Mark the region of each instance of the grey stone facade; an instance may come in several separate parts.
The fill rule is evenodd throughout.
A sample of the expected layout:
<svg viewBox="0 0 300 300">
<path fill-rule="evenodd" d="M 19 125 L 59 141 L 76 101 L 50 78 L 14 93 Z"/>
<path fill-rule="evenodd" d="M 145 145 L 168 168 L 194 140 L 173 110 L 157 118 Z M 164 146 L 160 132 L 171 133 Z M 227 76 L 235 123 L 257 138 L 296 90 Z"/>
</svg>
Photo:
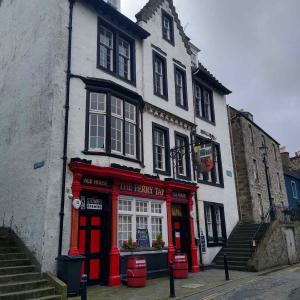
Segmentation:
<svg viewBox="0 0 300 300">
<path fill-rule="evenodd" d="M 271 195 L 273 199 L 273 203 L 277 206 L 282 206 L 287 207 L 288 205 L 280 153 L 279 149 L 279 145 L 276 141 L 257 125 L 253 121 L 251 115 L 234 109 L 235 108 L 229 107 L 229 120 L 231 127 L 232 144 L 237 184 L 240 219 L 241 223 L 260 223 L 261 217 L 265 215 L 269 208 L 269 201 L 266 176 L 262 153 L 259 148 L 264 143 L 268 147 L 267 156 L 267 163 L 269 172 Z"/>
</svg>

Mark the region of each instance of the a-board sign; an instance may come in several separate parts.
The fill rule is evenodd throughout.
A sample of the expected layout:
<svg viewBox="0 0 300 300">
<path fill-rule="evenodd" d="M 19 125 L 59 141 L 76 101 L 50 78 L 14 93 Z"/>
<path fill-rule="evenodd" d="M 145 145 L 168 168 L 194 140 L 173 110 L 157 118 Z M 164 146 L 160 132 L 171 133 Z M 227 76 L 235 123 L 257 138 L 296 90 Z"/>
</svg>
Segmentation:
<svg viewBox="0 0 300 300">
<path fill-rule="evenodd" d="M 136 240 L 140 248 L 150 248 L 150 243 L 148 229 L 137 229 L 136 236 Z"/>
<path fill-rule="evenodd" d="M 201 230 L 200 234 L 200 238 L 201 248 L 202 253 L 206 253 L 206 242 L 205 237 L 202 230 Z"/>
</svg>

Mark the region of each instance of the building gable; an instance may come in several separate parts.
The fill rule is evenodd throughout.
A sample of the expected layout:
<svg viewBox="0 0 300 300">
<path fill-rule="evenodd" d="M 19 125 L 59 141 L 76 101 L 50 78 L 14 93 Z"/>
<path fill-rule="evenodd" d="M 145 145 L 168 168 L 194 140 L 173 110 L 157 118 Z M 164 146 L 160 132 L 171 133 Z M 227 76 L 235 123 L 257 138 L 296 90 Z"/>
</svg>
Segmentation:
<svg viewBox="0 0 300 300">
<path fill-rule="evenodd" d="M 183 42 L 188 54 L 192 54 L 189 42 L 190 41 L 189 37 L 185 34 L 174 5 L 172 0 L 149 0 L 143 8 L 136 14 L 136 18 L 138 22 L 142 21 L 146 23 L 150 19 L 151 19 L 154 14 L 161 8 L 164 2 L 168 3 L 174 19 L 174 23 L 175 23 Z"/>
</svg>

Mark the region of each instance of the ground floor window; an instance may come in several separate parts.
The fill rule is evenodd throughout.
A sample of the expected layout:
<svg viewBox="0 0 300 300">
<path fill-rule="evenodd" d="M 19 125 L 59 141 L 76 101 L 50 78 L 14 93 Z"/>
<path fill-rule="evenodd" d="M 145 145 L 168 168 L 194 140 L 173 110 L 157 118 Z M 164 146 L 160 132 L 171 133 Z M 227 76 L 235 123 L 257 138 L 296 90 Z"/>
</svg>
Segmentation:
<svg viewBox="0 0 300 300">
<path fill-rule="evenodd" d="M 118 204 L 118 244 L 119 248 L 122 248 L 123 242 L 131 238 L 135 242 L 137 237 L 136 234 L 138 229 L 147 229 L 148 231 L 150 243 L 150 248 L 152 245 L 152 241 L 156 240 L 158 235 L 162 234 L 163 239 L 165 242 L 167 238 L 166 233 L 167 224 L 166 215 L 166 211 L 165 202 L 157 200 L 140 198 L 128 196 L 120 196 Z"/>
<path fill-rule="evenodd" d="M 225 223 L 224 208 L 222 204 L 207 202 L 204 203 L 205 219 L 206 227 L 207 241 L 207 245 L 210 246 L 219 246 L 223 245 L 223 242 L 226 238 L 226 230 Z"/>
</svg>

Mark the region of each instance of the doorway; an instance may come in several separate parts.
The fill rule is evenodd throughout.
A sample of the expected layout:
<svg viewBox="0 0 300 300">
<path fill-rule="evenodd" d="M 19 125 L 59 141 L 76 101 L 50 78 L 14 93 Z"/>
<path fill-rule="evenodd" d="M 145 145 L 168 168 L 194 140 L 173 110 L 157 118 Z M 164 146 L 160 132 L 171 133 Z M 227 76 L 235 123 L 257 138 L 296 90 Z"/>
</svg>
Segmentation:
<svg viewBox="0 0 300 300">
<path fill-rule="evenodd" d="M 190 243 L 190 235 L 188 213 L 187 205 L 185 204 L 172 204 L 172 232 L 173 244 L 175 248 L 175 252 L 178 253 L 185 253 L 187 256 L 189 264 L 189 268 L 191 266 Z"/>
<path fill-rule="evenodd" d="M 82 266 L 82 273 L 87 274 L 89 285 L 96 284 L 108 285 L 109 269 L 109 254 L 111 242 L 110 230 L 111 218 L 111 202 L 108 194 L 103 194 L 87 191 L 83 191 L 81 195 L 81 204 L 79 216 L 79 248 L 80 254 L 86 256 Z"/>
<path fill-rule="evenodd" d="M 285 228 L 284 231 L 286 241 L 288 256 L 289 264 L 293 264 L 297 262 L 297 254 L 295 245 L 295 241 L 294 232 L 292 228 Z"/>
</svg>

